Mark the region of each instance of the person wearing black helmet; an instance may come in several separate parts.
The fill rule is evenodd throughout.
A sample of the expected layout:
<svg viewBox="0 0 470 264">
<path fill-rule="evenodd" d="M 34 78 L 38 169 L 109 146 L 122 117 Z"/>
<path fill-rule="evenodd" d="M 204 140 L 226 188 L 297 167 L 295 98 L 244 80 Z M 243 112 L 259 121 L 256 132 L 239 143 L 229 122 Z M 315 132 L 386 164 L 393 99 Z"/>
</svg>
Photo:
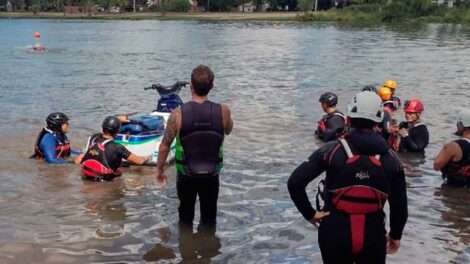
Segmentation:
<svg viewBox="0 0 470 264">
<path fill-rule="evenodd" d="M 64 114 L 60 112 L 56 112 L 48 115 L 46 119 L 46 127 L 41 130 L 36 140 L 34 153 L 30 158 L 40 159 L 52 164 L 64 164 L 72 162 L 66 159 L 73 154 L 77 155 L 81 153 L 71 149 L 69 140 L 66 134 L 69 129 L 69 118 Z"/>
<path fill-rule="evenodd" d="M 323 141 L 326 142 L 334 140 L 343 134 L 345 130 L 346 117 L 341 112 L 336 109 L 338 98 L 336 94 L 330 92 L 326 92 L 320 96 L 319 101 L 324 112 L 326 113 L 318 123 L 318 127 L 314 134 Z"/>
<path fill-rule="evenodd" d="M 104 119 L 102 126 L 102 133 L 98 133 L 91 136 L 87 142 L 86 151 L 81 161 L 81 168 L 84 179 L 96 181 L 110 181 L 121 175 L 122 161 L 124 159 L 134 164 L 142 165 L 148 161 L 149 157 L 141 157 L 132 153 L 123 146 L 118 144 L 113 141 L 118 133 L 121 126 L 121 117 L 109 116 Z"/>
<path fill-rule="evenodd" d="M 366 91 L 377 92 L 377 88 L 375 86 L 371 85 L 367 85 L 363 87 L 362 90 L 362 91 Z"/>
</svg>

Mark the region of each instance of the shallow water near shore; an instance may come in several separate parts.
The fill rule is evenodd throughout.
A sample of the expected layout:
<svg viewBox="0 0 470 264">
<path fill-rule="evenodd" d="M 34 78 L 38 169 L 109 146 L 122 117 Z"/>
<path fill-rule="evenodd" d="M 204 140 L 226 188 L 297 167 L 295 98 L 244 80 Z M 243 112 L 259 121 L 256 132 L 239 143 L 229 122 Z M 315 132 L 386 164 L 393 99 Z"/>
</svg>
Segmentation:
<svg viewBox="0 0 470 264">
<path fill-rule="evenodd" d="M 401 155 L 406 168 L 410 215 L 398 253 L 388 258 L 389 263 L 470 263 L 470 193 L 468 189 L 443 187 L 440 174 L 432 170 L 432 160 L 444 142 L 454 139 L 455 114 L 470 103 L 470 69 L 470 27 L 444 24 L 356 27 L 327 23 L 306 25 L 293 23 L 253 22 L 19 20 L 0 20 L 0 134 L 0 175 L 3 181 L 0 185 L 0 263 L 140 263 L 144 262 L 181 263 L 321 263 L 316 230 L 303 219 L 290 200 L 286 185 L 290 173 L 320 145 L 313 137 L 314 126 L 322 114 L 317 100 L 321 93 L 334 90 L 340 97 L 339 109 L 344 111 L 350 98 L 366 84 L 378 85 L 386 79 L 398 80 L 397 95 L 403 100 L 418 96 L 426 103 L 423 120 L 429 127 L 431 141 L 424 156 Z M 155 107 L 155 94 L 142 89 L 153 83 L 170 84 L 178 80 L 188 80 L 192 69 L 199 64 L 209 64 L 216 76 L 212 99 L 230 105 L 235 124 L 234 132 L 225 141 L 225 165 L 221 177 L 217 233 L 199 229 L 196 222 L 193 231 L 180 228 L 178 223 L 174 167 L 168 168 L 169 184 L 164 190 L 157 190 L 154 183 L 155 168 L 127 167 L 124 177 L 114 182 L 97 184 L 82 181 L 77 166 L 52 166 L 29 159 L 38 132 L 49 112 L 62 111 L 70 117 L 72 147 L 81 149 L 89 135 L 99 130 L 105 115 L 134 112 L 148 112 Z M 41 32 L 41 42 L 49 50 L 42 54 L 25 52 L 32 43 L 35 30 Z M 317 179 L 308 187 L 313 202 Z M 184 101 L 189 100 L 189 91 L 181 91 Z M 402 112 L 396 118 L 403 120 Z"/>
</svg>

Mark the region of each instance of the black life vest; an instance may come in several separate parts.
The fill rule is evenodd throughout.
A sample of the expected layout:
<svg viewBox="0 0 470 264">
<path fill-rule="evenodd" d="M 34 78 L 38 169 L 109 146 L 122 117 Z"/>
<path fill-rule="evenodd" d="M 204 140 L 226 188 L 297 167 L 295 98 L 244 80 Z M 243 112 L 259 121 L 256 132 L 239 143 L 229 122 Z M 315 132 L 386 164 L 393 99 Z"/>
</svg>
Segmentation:
<svg viewBox="0 0 470 264">
<path fill-rule="evenodd" d="M 334 208 L 339 211 L 350 215 L 352 244 L 352 253 L 357 254 L 362 251 L 364 239 L 364 234 L 366 215 L 381 212 L 388 196 L 390 192 L 385 173 L 380 160 L 380 155 L 372 156 L 362 155 L 353 153 L 346 139 L 342 138 L 340 142 L 346 153 L 348 158 L 344 167 L 340 174 L 332 179 L 327 180 L 327 190 L 331 199 L 331 203 Z M 336 151 L 339 147 L 335 147 L 332 151 Z"/>
<path fill-rule="evenodd" d="M 457 183 L 461 182 L 462 183 L 468 184 L 470 180 L 470 140 L 465 138 L 454 141 L 461 147 L 462 153 L 462 157 L 460 161 L 456 162 L 451 161 L 442 169 L 443 177 L 448 179 L 450 183 L 454 182 Z"/>
<path fill-rule="evenodd" d="M 34 154 L 30 157 L 33 158 L 42 160 L 44 159 L 44 155 L 40 149 L 39 145 L 42 139 L 46 134 L 47 133 L 51 134 L 55 138 L 57 143 L 56 150 L 56 157 L 59 158 L 65 158 L 70 156 L 71 154 L 71 149 L 70 142 L 66 136 L 64 135 L 62 140 L 59 140 L 57 133 L 56 133 L 52 131 L 47 128 L 43 128 L 40 132 L 36 140 Z"/>
<path fill-rule="evenodd" d="M 339 111 L 337 110 L 333 112 L 325 115 L 324 115 L 318 123 L 318 127 L 316 131 L 316 135 L 321 139 L 323 139 L 324 136 L 327 131 L 327 124 L 328 120 L 334 116 L 339 116 L 342 118 L 343 118 L 345 124 L 347 123 L 347 119 L 345 115 Z M 336 133 L 336 138 L 338 138 L 345 133 L 345 132 L 344 128 L 343 130 Z"/>
<path fill-rule="evenodd" d="M 222 117 L 222 109 L 221 105 L 206 100 L 204 103 L 200 104 L 193 102 L 184 103 L 181 107 L 181 116 L 182 114 L 181 127 L 176 138 L 176 151 L 175 155 L 177 172 L 184 175 L 198 177 L 217 176 L 223 165 L 223 153 L 222 148 L 224 137 L 224 127 Z"/>
<path fill-rule="evenodd" d="M 106 139 L 96 136 L 101 134 L 96 134 L 89 138 L 88 147 L 84 156 L 81 162 L 81 169 L 82 173 L 87 179 L 99 181 L 109 181 L 121 175 L 121 165 L 117 171 L 110 168 L 107 160 L 105 155 L 106 145 L 113 141 L 110 139 Z"/>
</svg>

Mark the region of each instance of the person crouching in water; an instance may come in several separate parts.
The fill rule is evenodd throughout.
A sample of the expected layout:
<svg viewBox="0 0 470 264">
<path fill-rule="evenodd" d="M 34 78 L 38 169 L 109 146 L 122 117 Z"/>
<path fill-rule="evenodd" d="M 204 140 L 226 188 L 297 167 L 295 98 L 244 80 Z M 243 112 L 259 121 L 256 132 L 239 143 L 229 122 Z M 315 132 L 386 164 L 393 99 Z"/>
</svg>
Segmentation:
<svg viewBox="0 0 470 264">
<path fill-rule="evenodd" d="M 81 162 L 81 168 L 84 179 L 95 181 L 110 181 L 121 175 L 122 161 L 124 159 L 134 164 L 140 165 L 144 164 L 148 161 L 148 157 L 141 157 L 132 153 L 123 146 L 118 144 L 113 141 L 118 133 L 122 122 L 116 116 L 107 116 L 102 123 L 102 134 L 98 133 L 93 135 L 89 138 L 85 153 Z"/>
<path fill-rule="evenodd" d="M 406 223 L 408 214 L 405 176 L 402 164 L 398 156 L 381 136 L 372 130 L 383 119 L 383 111 L 380 98 L 373 92 L 359 92 L 349 104 L 347 113 L 350 124 L 351 130 L 344 138 L 326 144 L 315 152 L 292 172 L 287 184 L 291 199 L 304 218 L 313 225 L 319 226 L 318 237 L 323 263 L 327 264 L 348 263 L 385 263 L 386 253 L 393 254 L 399 249 L 401 236 Z M 306 190 L 309 183 L 324 172 L 326 170 L 324 198 L 325 207 L 315 210 L 311 205 Z M 390 210 L 390 232 L 386 236 L 384 205 L 388 199 Z"/>
<path fill-rule="evenodd" d="M 442 171 L 443 178 L 446 179 L 448 184 L 458 186 L 469 186 L 470 182 L 470 110 L 464 110 L 459 113 L 457 120 L 457 130 L 456 134 L 462 136 L 462 138 L 446 144 L 443 147 L 436 157 L 434 163 L 434 169 L 437 171 Z"/>
<path fill-rule="evenodd" d="M 55 164 L 79 163 L 79 159 L 67 159 L 73 154 L 78 156 L 81 152 L 71 149 L 70 141 L 66 135 L 69 129 L 69 118 L 64 113 L 56 112 L 48 115 L 46 119 L 46 127 L 41 130 L 36 140 L 34 154 L 30 157 L 35 159 L 44 160 L 48 163 Z"/>
<path fill-rule="evenodd" d="M 35 32 L 34 34 L 35 44 L 33 46 L 33 50 L 37 52 L 44 52 L 45 50 L 44 46 L 40 43 L 40 34 L 39 32 Z"/>
<path fill-rule="evenodd" d="M 315 135 L 324 142 L 326 142 L 334 140 L 341 136 L 345 131 L 345 118 L 344 114 L 337 110 L 336 107 L 338 100 L 338 98 L 336 94 L 330 92 L 326 92 L 320 96 L 319 101 L 323 110 L 326 114 L 321 119 L 318 123 L 318 127 L 316 131 L 315 130 Z"/>
<path fill-rule="evenodd" d="M 429 142 L 429 133 L 427 128 L 425 124 L 421 123 L 420 118 L 421 114 L 424 110 L 424 105 L 419 99 L 413 98 L 413 99 L 405 101 L 404 105 L 405 119 L 407 120 L 400 123 L 398 129 L 398 133 L 396 133 L 389 139 L 389 143 L 395 150 L 399 150 L 401 152 L 410 152 L 423 153 L 425 149 Z"/>
</svg>

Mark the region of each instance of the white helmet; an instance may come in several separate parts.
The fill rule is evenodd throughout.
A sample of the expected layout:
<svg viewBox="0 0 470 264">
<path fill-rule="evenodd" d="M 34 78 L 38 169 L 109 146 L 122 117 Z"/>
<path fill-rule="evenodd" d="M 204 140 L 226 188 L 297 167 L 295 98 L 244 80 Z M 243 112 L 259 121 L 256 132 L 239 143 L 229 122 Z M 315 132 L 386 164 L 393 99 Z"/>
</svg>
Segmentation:
<svg viewBox="0 0 470 264">
<path fill-rule="evenodd" d="M 369 91 L 364 91 L 356 94 L 352 100 L 348 107 L 347 115 L 352 118 L 361 118 L 370 120 L 378 123 L 383 120 L 384 112 L 382 105 L 382 101 L 380 97 L 376 93 Z"/>
<path fill-rule="evenodd" d="M 457 116 L 457 123 L 462 123 L 463 127 L 467 127 L 466 128 L 470 127 L 470 109 L 466 109 L 459 112 L 459 114 Z"/>
</svg>

